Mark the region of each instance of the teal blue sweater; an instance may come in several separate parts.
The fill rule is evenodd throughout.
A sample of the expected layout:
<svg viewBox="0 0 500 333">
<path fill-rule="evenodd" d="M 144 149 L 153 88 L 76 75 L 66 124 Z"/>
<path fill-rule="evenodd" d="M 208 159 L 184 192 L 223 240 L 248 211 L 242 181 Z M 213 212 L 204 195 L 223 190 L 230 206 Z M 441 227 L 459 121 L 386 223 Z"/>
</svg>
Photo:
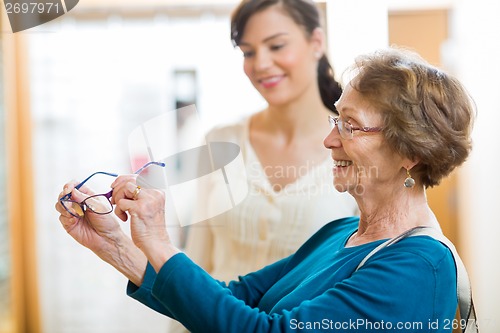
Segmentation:
<svg viewBox="0 0 500 333">
<path fill-rule="evenodd" d="M 439 242 L 427 236 L 410 237 L 380 251 L 368 260 L 362 268 L 355 272 L 356 267 L 365 256 L 383 240 L 353 247 L 344 247 L 347 240 L 357 227 L 358 219 L 353 217 L 334 221 L 326 225 L 314 235 L 293 255 L 230 283 L 218 282 L 183 254 L 178 254 L 168 260 L 157 274 L 152 267 L 148 265 L 143 283 L 140 288 L 129 282 L 127 294 L 155 310 L 179 321 L 193 332 L 333 332 L 451 332 L 454 317 L 457 306 L 455 265 L 451 252 Z"/>
</svg>

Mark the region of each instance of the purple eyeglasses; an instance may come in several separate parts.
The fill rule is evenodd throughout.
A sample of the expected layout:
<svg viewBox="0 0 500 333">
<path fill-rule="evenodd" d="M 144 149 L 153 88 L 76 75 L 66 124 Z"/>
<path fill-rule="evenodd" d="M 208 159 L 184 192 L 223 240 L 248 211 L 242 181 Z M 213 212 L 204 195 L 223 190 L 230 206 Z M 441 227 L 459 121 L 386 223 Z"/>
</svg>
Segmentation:
<svg viewBox="0 0 500 333">
<path fill-rule="evenodd" d="M 71 192 L 60 198 L 60 202 L 67 212 L 71 214 L 72 216 L 82 218 L 84 215 L 87 208 L 95 214 L 103 215 L 111 213 L 114 210 L 110 200 L 114 191 L 112 190 L 103 194 L 98 194 L 90 196 L 81 202 L 71 200 Z M 89 176 L 75 187 L 76 189 L 80 189 L 86 182 L 94 176 L 100 174 L 106 175 L 114 177 L 118 177 L 118 174 L 105 172 L 95 172 Z M 151 165 L 156 165 L 161 167 L 165 167 L 165 163 L 152 161 L 147 163 L 137 170 L 134 174 L 138 174 Z"/>
<path fill-rule="evenodd" d="M 384 129 L 381 127 L 353 127 L 348 121 L 344 121 L 340 118 L 329 115 L 328 120 L 332 129 L 337 126 L 340 134 L 343 139 L 350 140 L 353 138 L 353 131 L 361 131 L 367 133 L 381 132 Z"/>
</svg>

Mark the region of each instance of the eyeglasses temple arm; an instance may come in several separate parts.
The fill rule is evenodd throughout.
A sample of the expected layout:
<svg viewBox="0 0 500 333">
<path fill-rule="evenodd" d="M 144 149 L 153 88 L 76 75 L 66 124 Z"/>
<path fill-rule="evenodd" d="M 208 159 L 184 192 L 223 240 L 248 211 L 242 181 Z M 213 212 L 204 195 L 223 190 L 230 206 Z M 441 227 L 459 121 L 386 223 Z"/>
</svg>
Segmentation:
<svg viewBox="0 0 500 333">
<path fill-rule="evenodd" d="M 364 128 L 359 128 L 364 132 L 379 132 L 383 130 L 383 128 L 381 127 L 362 127 Z"/>
<path fill-rule="evenodd" d="M 165 163 L 161 162 L 158 162 L 152 161 L 147 163 L 135 172 L 134 173 L 134 174 L 138 174 L 144 170 L 144 169 L 153 164 L 161 167 L 165 167 Z"/>
<path fill-rule="evenodd" d="M 98 174 L 103 174 L 115 177 L 118 177 L 118 174 L 98 171 L 94 173 L 89 176 L 84 180 L 77 185 L 76 184 L 75 189 L 80 189 L 89 179 Z M 165 167 L 165 163 L 161 162 L 158 162 L 152 161 L 147 163 L 135 172 L 134 174 L 138 174 L 144 170 L 144 169 L 153 164 L 161 167 Z M 60 201 L 69 199 L 71 196 L 71 192 L 60 198 Z M 112 196 L 113 190 L 110 191 L 104 195 L 109 199 Z"/>
<path fill-rule="evenodd" d="M 101 171 L 93 173 L 84 180 L 77 185 L 76 184 L 75 189 L 80 189 L 89 179 L 98 174 L 102 174 L 112 176 L 114 177 L 118 177 L 118 174 L 106 172 L 102 172 Z M 59 200 L 62 200 L 60 201 L 69 199 L 71 197 L 71 193 L 72 192 L 68 193 Z"/>
</svg>

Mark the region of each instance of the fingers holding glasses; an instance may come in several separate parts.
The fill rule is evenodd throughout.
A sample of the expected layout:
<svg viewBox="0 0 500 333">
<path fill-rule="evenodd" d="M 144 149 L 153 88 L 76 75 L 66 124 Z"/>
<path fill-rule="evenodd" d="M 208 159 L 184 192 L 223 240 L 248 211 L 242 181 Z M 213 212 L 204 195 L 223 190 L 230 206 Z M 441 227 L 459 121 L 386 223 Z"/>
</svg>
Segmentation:
<svg viewBox="0 0 500 333">
<path fill-rule="evenodd" d="M 77 182 L 75 181 L 70 181 L 63 186 L 63 190 L 62 191 L 59 195 L 58 199 L 60 199 L 64 196 L 67 195 L 72 192 L 75 187 L 77 184 Z"/>
<path fill-rule="evenodd" d="M 111 199 L 112 204 L 116 204 L 120 200 L 125 198 L 126 199 L 132 198 L 134 191 L 136 187 L 136 181 L 137 175 L 133 174 L 128 175 L 124 175 L 118 176 L 115 180 L 111 185 L 113 189 L 113 195 Z M 132 190 L 128 190 L 127 187 L 128 183 L 135 184 L 129 188 Z"/>
<path fill-rule="evenodd" d="M 115 215 L 123 221 L 127 221 L 128 217 L 127 213 L 123 210 L 117 205 L 121 200 L 126 199 L 131 199 L 135 196 L 137 199 L 141 189 L 137 190 L 136 179 L 137 175 L 122 175 L 117 178 L 111 185 L 113 189 L 113 194 L 111 199 L 111 203 L 115 205 Z"/>
<path fill-rule="evenodd" d="M 76 226 L 80 219 L 79 217 L 75 217 L 76 213 L 72 214 L 68 208 L 68 206 L 71 210 L 71 206 L 67 205 L 64 200 L 73 200 L 73 192 L 78 190 L 74 189 L 77 183 L 75 182 L 70 182 L 65 184 L 62 191 L 59 195 L 57 201 L 55 205 L 56 210 L 60 213 L 59 220 L 65 230 L 70 233 L 72 229 Z"/>
<path fill-rule="evenodd" d="M 59 202 L 64 210 L 68 213 L 74 217 L 81 218 L 84 216 L 85 212 L 84 204 L 90 196 L 89 194 L 82 192 L 82 188 L 78 189 L 74 187 L 69 186 L 68 189 L 63 191 L 64 195 L 60 198 Z M 66 191 L 70 189 L 70 193 Z"/>
<path fill-rule="evenodd" d="M 57 203 L 56 201 L 55 207 L 58 212 L 62 215 L 70 215 L 68 211 L 64 208 L 63 204 L 60 199 L 66 200 L 64 199 L 69 199 L 71 198 L 71 194 L 73 190 L 77 183 L 72 181 L 73 182 L 66 183 L 63 188 L 62 192 L 59 193 Z"/>
<path fill-rule="evenodd" d="M 165 196 L 162 191 L 153 189 L 143 189 L 134 182 L 127 182 L 121 189 L 120 197 L 123 198 L 116 202 L 115 212 L 122 213 L 128 212 L 131 215 L 140 216 L 144 218 L 149 218 L 159 212 L 164 212 Z"/>
<path fill-rule="evenodd" d="M 115 209 L 115 213 L 121 220 L 126 221 L 128 217 L 127 211 L 130 215 L 135 214 L 145 214 L 146 211 L 160 205 L 159 201 L 161 201 L 161 196 L 157 195 L 157 192 L 163 193 L 159 191 L 148 189 L 144 189 L 137 185 L 135 179 L 128 176 L 120 176 L 114 184 L 113 195 L 113 202 L 116 204 Z"/>
</svg>

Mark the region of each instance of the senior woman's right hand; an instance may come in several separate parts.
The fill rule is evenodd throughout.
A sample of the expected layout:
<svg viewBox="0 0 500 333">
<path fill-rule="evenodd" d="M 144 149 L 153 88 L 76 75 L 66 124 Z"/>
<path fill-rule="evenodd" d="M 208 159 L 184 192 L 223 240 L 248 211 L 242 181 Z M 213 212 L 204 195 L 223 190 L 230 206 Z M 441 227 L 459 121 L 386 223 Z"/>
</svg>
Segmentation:
<svg viewBox="0 0 500 333">
<path fill-rule="evenodd" d="M 90 210 L 86 211 L 83 217 L 76 217 L 72 215 L 64 208 L 59 199 L 68 193 L 71 193 L 71 199 L 77 202 L 81 202 L 94 193 L 84 187 L 79 190 L 75 188 L 76 183 L 71 182 L 64 185 L 63 191 L 60 194 L 55 206 L 56 210 L 60 213 L 59 220 L 64 228 L 76 241 L 98 254 L 107 252 L 110 245 L 110 241 L 122 233 L 119 223 L 116 217 L 112 214 L 101 215 L 94 213 Z"/>
<path fill-rule="evenodd" d="M 93 213 L 89 208 L 85 213 L 83 217 L 76 217 L 71 215 L 62 205 L 58 199 L 56 206 L 56 210 L 60 213 L 59 220 L 65 229 L 75 240 L 95 253 L 103 260 L 113 266 L 137 286 L 141 285 L 147 263 L 147 259 L 143 253 L 135 246 L 129 236 L 121 229 L 120 222 L 116 216 L 112 213 L 102 215 Z M 65 185 L 63 191 L 59 194 L 59 199 L 65 195 L 71 192 L 71 199 L 77 202 L 81 202 L 94 193 L 83 187 L 79 190 L 75 189 L 76 183 L 71 182 Z"/>
</svg>

